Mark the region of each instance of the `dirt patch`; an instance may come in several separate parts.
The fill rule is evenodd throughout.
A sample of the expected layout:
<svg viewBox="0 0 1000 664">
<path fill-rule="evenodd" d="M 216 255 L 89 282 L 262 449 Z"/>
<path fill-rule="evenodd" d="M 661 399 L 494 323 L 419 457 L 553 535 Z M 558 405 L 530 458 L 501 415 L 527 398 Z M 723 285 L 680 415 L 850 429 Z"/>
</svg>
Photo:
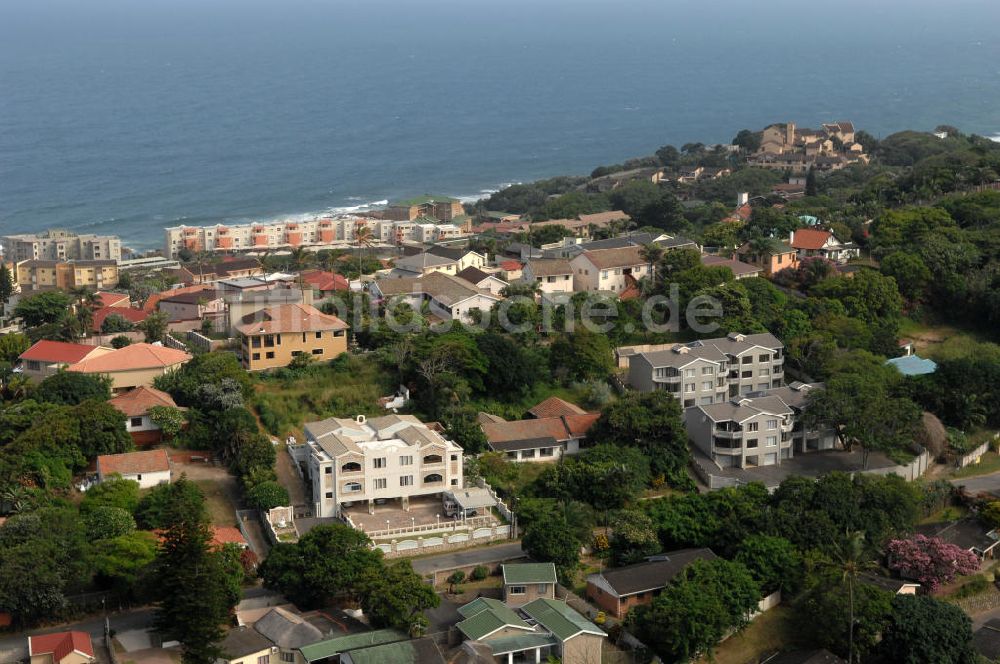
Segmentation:
<svg viewBox="0 0 1000 664">
<path fill-rule="evenodd" d="M 282 444 L 277 446 L 277 457 L 275 466 L 275 470 L 279 483 L 283 485 L 288 491 L 290 499 L 291 505 L 303 505 L 307 504 L 307 493 L 305 484 L 303 480 L 299 475 L 294 466 L 294 461 Z"/>
</svg>

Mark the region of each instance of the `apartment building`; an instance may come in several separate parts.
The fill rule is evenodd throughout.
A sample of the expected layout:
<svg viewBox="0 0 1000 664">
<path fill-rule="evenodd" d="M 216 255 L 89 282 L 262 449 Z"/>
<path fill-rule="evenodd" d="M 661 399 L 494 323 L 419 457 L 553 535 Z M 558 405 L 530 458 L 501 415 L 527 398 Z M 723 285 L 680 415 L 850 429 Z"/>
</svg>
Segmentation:
<svg viewBox="0 0 1000 664">
<path fill-rule="evenodd" d="M 744 335 L 731 332 L 727 337 L 701 340 L 685 344 L 646 346 L 639 353 L 626 353 L 619 349 L 619 361 L 627 356 L 628 384 L 639 391 L 665 390 L 680 400 L 684 408 L 712 404 L 721 404 L 737 396 L 780 387 L 784 385 L 784 359 L 783 344 L 770 333 Z"/>
<path fill-rule="evenodd" d="M 0 237 L 3 253 L 6 260 L 17 262 L 29 260 L 47 260 L 63 262 L 69 260 L 108 260 L 117 261 L 121 259 L 121 242 L 117 236 L 105 236 L 90 234 L 81 235 L 63 230 L 49 230 L 38 234 L 19 234 Z"/>
<path fill-rule="evenodd" d="M 393 201 L 385 212 L 385 217 L 392 220 L 413 221 L 423 217 L 430 217 L 437 220 L 446 222 L 464 216 L 464 209 L 461 202 L 457 199 L 445 196 L 430 194 L 394 202 Z"/>
<path fill-rule="evenodd" d="M 649 273 L 649 263 L 641 256 L 641 247 L 631 246 L 622 248 L 585 251 L 569 261 L 574 271 L 573 282 L 573 291 L 608 291 L 619 293 L 636 286 L 639 280 Z"/>
<path fill-rule="evenodd" d="M 333 418 L 304 424 L 306 442 L 303 451 L 307 456 L 307 465 L 317 517 L 339 517 L 342 507 L 349 507 L 358 502 L 367 502 L 371 509 L 375 502 L 398 500 L 405 510 L 411 497 L 438 495 L 463 485 L 463 449 L 412 415 L 392 415 L 371 419 L 359 414 L 355 419 Z"/>
<path fill-rule="evenodd" d="M 16 263 L 15 278 L 23 291 L 84 288 L 89 288 L 94 290 L 115 288 L 119 280 L 119 271 L 116 261 L 111 259 L 89 260 L 78 259 L 64 260 L 31 259 Z"/>
<path fill-rule="evenodd" d="M 164 255 L 175 259 L 183 248 L 193 252 L 221 252 L 260 251 L 301 247 L 343 247 L 351 245 L 364 235 L 366 242 L 383 245 L 400 244 L 406 241 L 432 242 L 461 236 L 466 231 L 456 224 L 438 223 L 421 224 L 408 220 L 379 219 L 355 216 L 340 216 L 294 221 L 257 222 L 249 224 L 206 226 L 202 227 L 186 226 L 165 228 Z"/>
<path fill-rule="evenodd" d="M 347 324 L 335 316 L 324 314 L 310 305 L 298 303 L 288 303 L 264 308 L 243 317 L 242 324 L 236 326 L 243 367 L 249 371 L 256 371 L 288 366 L 297 355 L 308 354 L 317 360 L 331 360 L 347 351 Z"/>
<path fill-rule="evenodd" d="M 822 385 L 795 382 L 788 386 L 737 397 L 728 402 L 694 407 L 684 411 L 685 425 L 692 444 L 721 468 L 751 468 L 759 466 L 778 465 L 797 454 L 833 449 L 837 441 L 836 430 L 829 426 L 807 426 L 803 414 L 810 390 L 820 389 Z"/>
</svg>

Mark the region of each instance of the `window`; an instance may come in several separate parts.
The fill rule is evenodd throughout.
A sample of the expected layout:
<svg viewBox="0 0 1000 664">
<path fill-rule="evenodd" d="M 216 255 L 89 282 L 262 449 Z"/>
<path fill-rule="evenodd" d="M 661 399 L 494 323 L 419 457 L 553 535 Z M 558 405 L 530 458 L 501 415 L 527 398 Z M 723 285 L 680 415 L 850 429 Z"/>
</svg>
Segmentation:
<svg viewBox="0 0 1000 664">
<path fill-rule="evenodd" d="M 773 419 L 769 419 L 768 421 L 767 419 L 767 429 L 769 430 L 773 430 L 777 428 L 778 424 L 777 420 Z"/>
<path fill-rule="evenodd" d="M 377 469 L 387 468 L 387 461 L 385 457 L 381 457 L 379 458 L 373 458 L 373 467 Z"/>
<path fill-rule="evenodd" d="M 769 376 L 770 374 L 770 368 L 766 367 L 764 367 L 760 369 L 759 374 L 761 376 Z"/>
<path fill-rule="evenodd" d="M 326 492 L 325 494 L 325 498 L 330 499 L 334 498 L 333 497 L 333 492 Z"/>
<path fill-rule="evenodd" d="M 607 280 L 609 275 L 607 270 L 603 270 L 601 274 L 601 279 L 603 280 Z"/>
<path fill-rule="evenodd" d="M 524 595 L 526 592 L 526 587 L 521 585 L 515 586 L 513 585 L 508 587 L 508 595 Z"/>
<path fill-rule="evenodd" d="M 332 467 L 330 466 L 326 466 L 324 469 L 324 473 L 327 474 L 332 474 Z"/>
<path fill-rule="evenodd" d="M 252 355 L 252 359 L 255 361 L 260 360 L 260 353 L 253 353 Z"/>
<path fill-rule="evenodd" d="M 539 457 L 549 457 L 553 456 L 554 452 L 554 448 L 539 448 Z"/>
<path fill-rule="evenodd" d="M 709 405 L 713 403 L 713 399 L 710 395 L 705 397 L 701 397 L 700 400 L 700 404 L 703 405 Z"/>
<path fill-rule="evenodd" d="M 762 354 L 758 356 L 758 361 L 761 362 L 768 362 L 770 359 L 770 355 L 766 354 Z"/>
<path fill-rule="evenodd" d="M 403 456 L 399 457 L 399 464 L 402 466 L 413 465 L 413 457 L 408 455 L 409 456 Z"/>
<path fill-rule="evenodd" d="M 295 653 L 286 653 L 282 652 L 281 655 L 281 662 L 295 662 Z"/>
<path fill-rule="evenodd" d="M 537 592 L 540 594 L 544 594 L 547 592 L 547 588 L 548 588 L 547 584 L 538 584 L 537 588 Z"/>
<path fill-rule="evenodd" d="M 696 373 L 696 371 L 694 368 L 690 368 L 685 370 L 685 377 L 695 377 Z"/>
<path fill-rule="evenodd" d="M 705 391 L 709 391 L 713 389 L 713 381 L 703 381 L 702 384 L 702 390 Z"/>
<path fill-rule="evenodd" d="M 383 489 L 387 489 L 387 478 L 376 478 L 373 482 L 373 488 L 377 490 Z"/>
<path fill-rule="evenodd" d="M 363 489 L 362 485 L 358 482 L 349 482 L 344 485 L 345 492 L 350 493 L 357 492 L 361 492 Z"/>
<path fill-rule="evenodd" d="M 275 357 L 275 353 L 273 352 L 266 352 L 266 359 L 274 359 Z"/>
<path fill-rule="evenodd" d="M 452 479 L 450 483 L 453 486 L 457 486 L 458 484 L 458 479 Z"/>
<path fill-rule="evenodd" d="M 133 417 L 131 418 L 130 419 L 130 423 L 132 427 L 138 427 L 142 426 L 143 422 L 143 418 L 141 417 Z"/>
<path fill-rule="evenodd" d="M 317 339 L 321 339 L 322 337 L 322 332 L 315 332 L 315 338 Z"/>
<path fill-rule="evenodd" d="M 683 403 L 684 408 L 692 407 L 695 406 L 695 399 L 685 399 Z"/>
<path fill-rule="evenodd" d="M 688 383 L 686 384 L 685 385 L 685 392 L 694 392 L 696 389 L 696 384 L 694 383 Z"/>
<path fill-rule="evenodd" d="M 750 364 L 752 361 L 752 356 L 746 356 L 741 358 L 741 363 L 744 364 Z"/>
<path fill-rule="evenodd" d="M 748 439 L 746 442 L 746 447 L 749 448 L 756 448 L 758 445 L 758 441 L 757 437 L 752 439 Z"/>
<path fill-rule="evenodd" d="M 362 470 L 361 464 L 357 462 L 349 462 L 342 465 L 341 472 L 347 473 L 352 472 L 358 472 Z"/>
<path fill-rule="evenodd" d="M 423 464 L 425 465 L 438 464 L 443 462 L 442 456 L 437 454 L 431 454 L 423 457 Z"/>
<path fill-rule="evenodd" d="M 768 436 L 766 439 L 766 446 L 770 447 L 778 445 L 777 444 L 777 437 L 775 436 Z"/>
<path fill-rule="evenodd" d="M 749 432 L 755 432 L 759 430 L 759 423 L 757 422 L 751 422 L 747 424 L 746 429 Z"/>
<path fill-rule="evenodd" d="M 443 481 L 443 476 L 437 473 L 433 473 L 425 476 L 423 480 L 425 484 L 430 483 L 437 483 Z"/>
<path fill-rule="evenodd" d="M 745 370 L 747 371 L 742 371 L 741 376 L 742 379 L 751 378 L 753 377 L 753 373 L 752 370 Z"/>
<path fill-rule="evenodd" d="M 413 475 L 407 475 L 399 477 L 400 485 L 401 487 L 412 486 L 413 484 Z"/>
<path fill-rule="evenodd" d="M 268 655 L 261 655 L 263 656 L 258 656 L 257 660 L 257 664 L 269 664 L 270 660 L 270 656 Z"/>
<path fill-rule="evenodd" d="M 710 366 L 705 366 L 707 367 L 702 367 L 702 375 L 713 375 L 714 373 L 714 367 Z"/>
<path fill-rule="evenodd" d="M 528 449 L 521 452 L 521 458 L 526 459 L 535 458 L 535 449 Z"/>
<path fill-rule="evenodd" d="M 312 350 L 312 354 L 315 355 L 322 355 L 325 351 L 321 348 L 317 348 Z"/>
<path fill-rule="evenodd" d="M 765 382 L 763 383 L 759 383 L 757 386 L 758 391 L 764 391 L 768 390 L 770 386 L 769 382 Z"/>
</svg>

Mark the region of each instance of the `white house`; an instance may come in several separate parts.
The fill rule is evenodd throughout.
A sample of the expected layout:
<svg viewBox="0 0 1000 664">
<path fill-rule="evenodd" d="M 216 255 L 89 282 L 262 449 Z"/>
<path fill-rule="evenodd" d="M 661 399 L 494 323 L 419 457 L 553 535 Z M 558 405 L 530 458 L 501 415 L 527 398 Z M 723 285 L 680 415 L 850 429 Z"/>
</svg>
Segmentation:
<svg viewBox="0 0 1000 664">
<path fill-rule="evenodd" d="M 148 386 L 139 386 L 131 390 L 118 395 L 107 402 L 126 416 L 126 428 L 137 445 L 157 443 L 161 438 L 161 430 L 152 420 L 150 416 L 150 409 L 158 406 L 173 408 L 178 408 L 169 394 Z"/>
<path fill-rule="evenodd" d="M 426 301 L 430 313 L 443 320 L 457 320 L 464 323 L 474 323 L 473 310 L 488 311 L 504 298 L 488 290 L 480 288 L 464 279 L 446 274 L 433 272 L 418 278 L 390 279 L 378 280 L 370 285 L 370 292 L 375 299 L 390 302 L 406 302 L 418 312 Z"/>
<path fill-rule="evenodd" d="M 527 262 L 523 269 L 522 280 L 527 283 L 536 282 L 542 294 L 566 293 L 572 293 L 574 289 L 573 267 L 568 259 L 535 259 Z"/>
<path fill-rule="evenodd" d="M 571 265 L 574 271 L 573 279 L 574 291 L 608 291 L 620 293 L 633 286 L 650 271 L 648 263 L 641 255 L 641 247 L 632 246 L 622 248 L 585 251 L 571 260 Z"/>
<path fill-rule="evenodd" d="M 162 449 L 120 454 L 98 456 L 96 465 L 98 477 L 98 482 L 103 482 L 112 477 L 118 475 L 125 479 L 133 480 L 139 483 L 140 488 L 151 488 L 171 481 L 170 463 L 166 451 Z"/>
<path fill-rule="evenodd" d="M 803 228 L 790 232 L 790 246 L 797 251 L 799 260 L 807 257 L 820 256 L 836 263 L 844 263 L 853 258 L 857 258 L 860 254 L 859 248 L 854 243 L 843 243 L 834 236 L 832 232 L 822 230 Z"/>
</svg>

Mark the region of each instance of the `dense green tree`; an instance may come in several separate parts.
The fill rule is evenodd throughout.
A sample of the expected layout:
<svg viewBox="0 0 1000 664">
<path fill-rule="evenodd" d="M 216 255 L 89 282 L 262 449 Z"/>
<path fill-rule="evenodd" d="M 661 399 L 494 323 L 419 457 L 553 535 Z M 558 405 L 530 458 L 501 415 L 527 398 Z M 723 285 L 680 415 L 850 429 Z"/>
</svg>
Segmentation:
<svg viewBox="0 0 1000 664">
<path fill-rule="evenodd" d="M 120 507 L 106 506 L 98 506 L 89 511 L 85 519 L 87 534 L 91 540 L 98 540 L 111 539 L 131 533 L 136 530 L 136 523 L 133 517 L 127 510 Z"/>
<path fill-rule="evenodd" d="M 900 292 L 907 300 L 916 301 L 922 297 L 932 277 L 931 273 L 921 258 L 917 255 L 901 251 L 896 251 L 882 259 L 880 268 L 882 273 L 895 279 Z"/>
<path fill-rule="evenodd" d="M 179 406 L 202 406 L 199 389 L 204 385 L 221 386 L 224 379 L 232 379 L 244 399 L 248 399 L 252 392 L 252 379 L 240 364 L 238 359 L 233 353 L 217 351 L 197 355 L 179 369 L 157 378 L 155 382 L 156 387 L 170 393 Z"/>
<path fill-rule="evenodd" d="M 803 560 L 801 555 L 792 543 L 781 537 L 758 534 L 744 539 L 737 548 L 736 560 L 746 567 L 765 595 L 780 590 L 786 593 L 797 589 L 802 580 L 803 568 Z"/>
<path fill-rule="evenodd" d="M 169 406 L 152 406 L 148 411 L 151 422 L 159 428 L 165 440 L 169 441 L 173 439 L 182 431 L 185 421 L 184 413 L 180 409 Z"/>
<path fill-rule="evenodd" d="M 168 527 L 178 514 L 189 514 L 191 518 L 207 519 L 204 495 L 198 485 L 183 476 L 173 483 L 158 485 L 142 497 L 136 510 L 136 519 L 140 526 L 146 529 L 163 529 Z"/>
<path fill-rule="evenodd" d="M 276 507 L 289 505 L 290 501 L 287 489 L 279 483 L 275 481 L 266 481 L 255 486 L 247 492 L 247 501 L 254 507 L 262 511 L 266 511 Z"/>
<path fill-rule="evenodd" d="M 659 552 L 661 546 L 652 521 L 646 513 L 636 510 L 623 510 L 617 512 L 612 523 L 612 532 L 609 543 L 614 565 L 619 566 L 640 562 L 646 558 Z"/>
<path fill-rule="evenodd" d="M 100 455 L 124 453 L 134 448 L 133 441 L 125 427 L 125 415 L 109 403 L 102 401 L 88 400 L 79 404 L 75 409 L 73 415 L 77 421 L 80 433 L 78 446 L 84 457 L 90 459 Z"/>
<path fill-rule="evenodd" d="M 753 153 L 757 151 L 760 147 L 762 136 L 762 132 L 755 132 L 748 129 L 741 129 L 732 140 L 731 144 L 740 147 L 744 152 Z"/>
<path fill-rule="evenodd" d="M 71 298 L 61 291 L 45 291 L 29 297 L 24 297 L 19 301 L 14 310 L 14 315 L 21 318 L 28 327 L 33 327 L 51 324 L 59 323 L 66 317 L 71 305 Z"/>
<path fill-rule="evenodd" d="M 433 587 L 426 583 L 413 569 L 409 560 L 399 560 L 389 564 L 374 578 L 370 579 L 362 600 L 362 607 L 375 626 L 395 628 L 415 636 L 421 635 L 427 624 L 423 614 L 425 610 L 436 608 L 440 603 L 440 598 L 434 591 Z"/>
<path fill-rule="evenodd" d="M 11 333 L 0 335 L 0 362 L 5 362 L 10 364 L 14 364 L 20 355 L 26 351 L 31 345 L 31 341 L 26 335 L 19 333 Z"/>
<path fill-rule="evenodd" d="M 85 515 L 100 507 L 111 507 L 120 508 L 132 515 L 136 510 L 140 501 L 139 483 L 133 480 L 125 479 L 119 476 L 106 479 L 88 490 L 84 495 L 80 505 L 80 512 Z"/>
<path fill-rule="evenodd" d="M 746 625 L 760 598 L 760 590 L 747 569 L 739 563 L 717 559 L 709 561 L 697 560 L 671 581 L 650 605 L 634 609 L 625 622 L 634 628 L 638 638 L 667 662 L 686 662 L 700 655 L 711 655 L 713 649 L 730 629 L 739 629 Z"/>
<path fill-rule="evenodd" d="M 93 549 L 93 565 L 98 578 L 120 593 L 133 597 L 140 597 L 144 591 L 142 587 L 152 570 L 152 565 L 156 557 L 157 545 L 156 536 L 146 531 L 137 531 L 110 539 L 95 542 Z"/>
<path fill-rule="evenodd" d="M 489 394 L 504 398 L 510 398 L 530 390 L 538 378 L 537 359 L 522 345 L 516 344 L 508 337 L 494 333 L 484 333 L 476 338 L 477 347 L 485 357 L 488 364 L 488 369 L 483 379 L 484 386 Z"/>
<path fill-rule="evenodd" d="M 558 515 L 545 522 L 537 521 L 525 526 L 522 541 L 523 550 L 534 560 L 545 562 L 552 562 L 555 566 L 560 582 L 566 585 L 570 584 L 579 565 L 580 549 L 583 544 L 564 517 Z"/>
<path fill-rule="evenodd" d="M 75 405 L 87 400 L 107 401 L 111 396 L 111 380 L 106 376 L 99 374 L 91 374 L 72 371 L 61 371 L 53 375 L 47 377 L 40 382 L 34 394 L 35 400 L 58 404 Z"/>
<path fill-rule="evenodd" d="M 258 570 L 266 588 L 280 591 L 299 607 L 305 609 L 319 607 L 332 598 L 356 599 L 363 594 L 368 580 L 382 572 L 382 551 L 370 549 L 370 539 L 363 533 L 343 524 L 317 526 L 294 544 L 278 543 Z"/>
<path fill-rule="evenodd" d="M 847 582 L 826 576 L 823 585 L 815 589 L 796 605 L 797 629 L 809 643 L 829 650 L 843 657 L 848 657 L 851 650 L 851 624 L 853 624 L 853 650 L 856 656 L 860 655 L 863 661 L 867 661 L 867 655 L 872 652 L 888 624 L 891 613 L 891 593 L 868 584 L 857 584 L 853 591 L 853 612 L 851 606 L 851 590 Z"/>
<path fill-rule="evenodd" d="M 166 335 L 168 327 L 168 319 L 165 313 L 155 312 L 150 314 L 142 321 L 136 325 L 136 328 L 144 333 L 145 341 L 148 343 L 162 342 Z"/>
<path fill-rule="evenodd" d="M 105 317 L 101 324 L 100 330 L 102 334 L 113 334 L 131 331 L 134 327 L 133 323 L 120 314 L 110 314 Z"/>
<path fill-rule="evenodd" d="M 606 336 L 591 332 L 585 328 L 580 328 L 574 332 L 560 336 L 552 344 L 550 354 L 550 364 L 554 372 L 565 371 L 567 378 L 578 380 L 603 379 L 609 375 L 613 365 L 613 359 L 611 346 Z"/>
<path fill-rule="evenodd" d="M 111 339 L 110 344 L 112 348 L 117 349 L 123 348 L 127 346 L 131 345 L 131 340 L 128 336 L 122 335 L 117 335 Z"/>
<path fill-rule="evenodd" d="M 959 607 L 928 596 L 914 596 L 896 595 L 891 602 L 892 612 L 886 631 L 877 649 L 882 662 L 897 664 L 922 664 L 929 661 L 938 664 L 973 664 L 979 660 L 972 642 L 971 620 Z"/>
<path fill-rule="evenodd" d="M 10 297 L 14 292 L 14 280 L 12 272 L 6 263 L 0 261 L 0 312 L 3 308 L 3 305 L 7 303 Z"/>
</svg>

